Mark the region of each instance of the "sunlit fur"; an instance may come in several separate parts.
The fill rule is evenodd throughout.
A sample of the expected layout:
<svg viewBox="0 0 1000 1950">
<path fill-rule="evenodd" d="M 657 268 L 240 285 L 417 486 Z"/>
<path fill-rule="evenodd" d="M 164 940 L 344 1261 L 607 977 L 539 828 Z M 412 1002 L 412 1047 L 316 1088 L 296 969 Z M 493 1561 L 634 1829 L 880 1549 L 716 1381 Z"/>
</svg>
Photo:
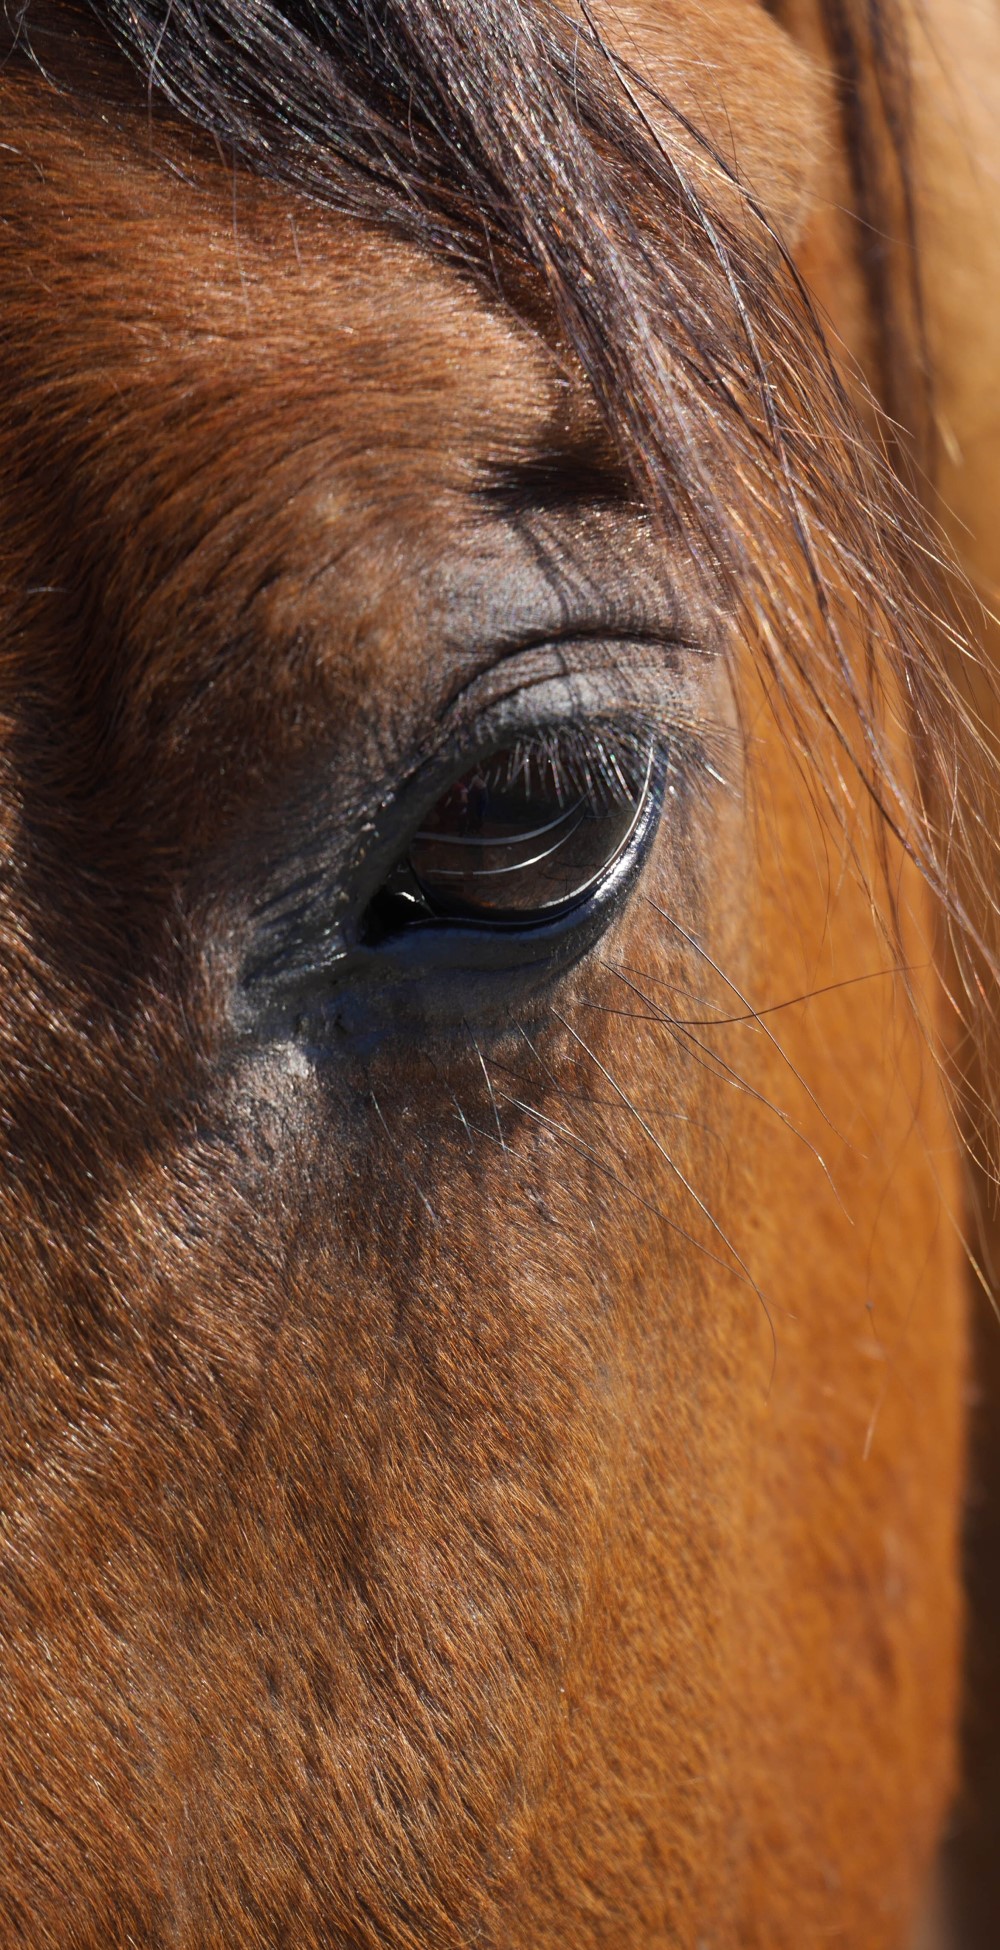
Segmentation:
<svg viewBox="0 0 1000 1950">
<path fill-rule="evenodd" d="M 933 959 L 946 919 L 955 994 L 990 965 L 991 758 L 953 673 L 960 638 L 914 489 L 932 446 L 923 314 L 907 241 L 906 73 L 892 20 L 830 7 L 790 35 L 747 6 L 590 13 L 462 0 L 268 7 L 34 4 L 11 27 L 1 82 L 0 815 L 2 819 L 0 1593 L 0 1944 L 370 1949 L 639 1950 L 652 1945 L 905 1950 L 954 1782 L 965 1289 L 959 1169 L 942 1071 L 955 1040 Z M 340 872 L 371 808 L 391 802 L 470 675 L 490 686 L 489 591 L 526 537 L 567 601 L 621 606 L 649 564 L 675 594 L 686 644 L 659 707 L 678 765 L 655 855 L 604 942 L 525 1007 L 340 1056 L 264 1030 L 239 991 L 262 905 L 326 849 Z M 901 235 L 899 261 L 871 263 L 843 205 Z M 638 682 L 613 642 L 594 679 L 612 704 Z M 911 429 L 887 438 L 860 374 Z"/>
</svg>

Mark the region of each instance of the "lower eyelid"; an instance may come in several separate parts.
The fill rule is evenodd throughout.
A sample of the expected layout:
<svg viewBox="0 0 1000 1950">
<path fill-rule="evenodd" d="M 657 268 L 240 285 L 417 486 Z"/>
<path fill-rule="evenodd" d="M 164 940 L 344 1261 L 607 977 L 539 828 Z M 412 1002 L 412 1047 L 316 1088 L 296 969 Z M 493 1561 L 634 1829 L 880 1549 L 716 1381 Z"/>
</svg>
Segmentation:
<svg viewBox="0 0 1000 1950">
<path fill-rule="evenodd" d="M 594 708 L 581 712 L 578 681 L 565 675 L 522 686 L 508 703 L 455 734 L 396 791 L 381 790 L 357 805 L 356 839 L 343 834 L 342 814 L 332 814 L 329 832 L 315 810 L 320 794 L 298 795 L 299 804 L 310 804 L 309 822 L 269 874 L 266 897 L 248 914 L 233 1006 L 240 1018 L 267 1006 L 267 994 L 292 996 L 295 988 L 324 983 L 324 969 L 341 968 L 345 956 L 382 945 L 401 919 L 416 920 L 423 899 L 417 882 L 396 887 L 409 912 L 394 915 L 389 929 L 385 909 L 375 912 L 390 877 L 405 861 L 416 833 L 426 830 L 429 813 L 469 764 L 478 744 L 480 754 L 543 736 L 561 739 L 564 752 L 574 744 L 587 762 L 576 770 L 580 787 L 606 769 L 605 787 L 614 798 L 616 766 L 635 785 L 635 766 L 624 761 L 642 745 L 642 781 L 650 754 L 675 777 L 685 776 L 697 763 L 699 715 L 684 706 L 665 678 L 662 647 L 658 647 L 658 710 L 608 697 L 608 682 L 593 687 Z M 623 877 L 615 857 L 650 844 L 645 822 L 642 835 L 623 834 L 569 892 L 589 908 L 604 899 L 600 875 L 615 866 L 609 899 Z M 512 923 L 527 934 L 535 922 L 523 905 Z M 548 918 L 563 913 L 564 900 L 549 902 Z M 436 919 L 424 905 L 423 920 Z M 593 743 L 602 740 L 603 760 Z"/>
<path fill-rule="evenodd" d="M 401 890 L 412 901 L 408 915 L 400 915 L 399 898 L 386 899 L 392 857 L 369 898 L 359 902 L 333 937 L 321 913 L 294 930 L 294 938 L 248 965 L 234 1001 L 233 1029 L 254 1041 L 292 1038 L 322 1057 L 362 1055 L 373 1039 L 453 1034 L 473 1019 L 486 1031 L 503 1030 L 548 1002 L 554 984 L 594 949 L 626 904 L 652 847 L 667 797 L 692 769 L 692 754 L 649 732 L 649 770 L 627 835 L 573 901 L 511 919 L 472 913 L 418 915 L 419 887 Z"/>
</svg>

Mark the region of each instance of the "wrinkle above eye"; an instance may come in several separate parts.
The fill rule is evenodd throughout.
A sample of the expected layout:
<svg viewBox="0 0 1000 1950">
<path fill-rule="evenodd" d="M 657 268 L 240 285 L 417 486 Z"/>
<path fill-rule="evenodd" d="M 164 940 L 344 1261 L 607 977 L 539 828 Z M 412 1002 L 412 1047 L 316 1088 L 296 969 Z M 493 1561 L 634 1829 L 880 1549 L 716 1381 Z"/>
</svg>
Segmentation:
<svg viewBox="0 0 1000 1950">
<path fill-rule="evenodd" d="M 718 650 L 727 619 L 714 590 L 705 588 L 690 559 L 667 540 L 636 507 L 585 506 L 574 509 L 541 507 L 513 519 L 492 523 L 452 553 L 432 606 L 439 618 L 441 711 L 472 681 L 498 666 L 507 655 L 531 644 L 589 637 L 620 643 L 678 643 L 710 655 Z"/>
</svg>

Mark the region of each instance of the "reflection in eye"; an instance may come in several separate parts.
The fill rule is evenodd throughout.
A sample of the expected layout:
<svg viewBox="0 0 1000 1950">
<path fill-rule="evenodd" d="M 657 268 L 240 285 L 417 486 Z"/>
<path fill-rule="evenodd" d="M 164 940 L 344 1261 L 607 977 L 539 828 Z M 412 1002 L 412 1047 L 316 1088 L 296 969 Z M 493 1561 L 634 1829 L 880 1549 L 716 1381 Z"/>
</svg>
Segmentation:
<svg viewBox="0 0 1000 1950">
<path fill-rule="evenodd" d="M 454 782 L 431 809 L 384 889 L 384 896 L 397 902 L 397 925 L 440 917 L 502 927 L 543 922 L 579 905 L 595 892 L 625 851 L 646 802 L 653 767 L 650 737 L 617 737 L 606 725 L 584 731 L 577 727 L 542 730 L 482 760 Z"/>
</svg>

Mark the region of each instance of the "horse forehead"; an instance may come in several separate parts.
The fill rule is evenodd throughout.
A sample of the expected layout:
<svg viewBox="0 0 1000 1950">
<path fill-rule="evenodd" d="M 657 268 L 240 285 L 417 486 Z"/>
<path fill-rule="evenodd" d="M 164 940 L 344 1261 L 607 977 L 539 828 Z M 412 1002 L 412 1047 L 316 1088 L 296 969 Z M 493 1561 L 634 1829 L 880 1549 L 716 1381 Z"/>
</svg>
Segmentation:
<svg viewBox="0 0 1000 1950">
<path fill-rule="evenodd" d="M 297 633 L 309 598 L 329 610 L 318 572 L 337 563 L 339 620 L 347 634 L 350 594 L 356 590 L 365 629 L 399 586 L 413 590 L 422 562 L 442 553 L 490 466 L 532 457 L 554 417 L 565 427 L 589 422 L 589 408 L 561 375 L 543 337 L 417 249 L 192 155 L 179 134 L 157 134 L 157 155 L 64 111 L 35 83 L 0 83 L 5 142 L 0 152 L 0 330 L 8 347 L 10 376 L 28 410 L 19 438 L 31 442 L 34 477 L 48 481 L 47 504 L 25 528 L 25 543 L 62 561 L 69 529 L 65 498 L 88 511 L 90 543 L 115 565 L 116 603 L 129 618 L 134 644 L 165 639 L 166 614 L 207 607 L 206 643 L 248 613 L 248 590 L 268 643 Z M 19 542 L 9 530 L 0 547 L 9 564 Z M 258 600 L 262 560 L 272 565 Z"/>
<path fill-rule="evenodd" d="M 27 394 L 40 373 L 65 385 L 94 424 L 113 410 L 119 431 L 155 450 L 161 471 L 188 469 L 192 431 L 177 414 L 164 426 L 172 397 L 199 409 L 220 448 L 217 475 L 281 460 L 332 443 L 321 465 L 337 460 L 368 487 L 391 479 L 396 510 L 426 494 L 431 474 L 462 490 L 480 461 L 532 459 L 550 421 L 590 422 L 592 409 L 539 332 L 411 244 L 369 232 L 225 164 L 176 127 L 150 127 L 142 106 L 118 128 L 28 77 L 0 77 L 5 140 L 0 158 L 3 280 L 11 323 L 33 322 L 14 355 Z M 787 227 L 797 226 L 820 125 L 815 74 L 779 28 L 747 0 L 701 0 L 694 7 L 665 0 L 632 0 L 601 19 L 613 46 L 706 132 L 722 159 Z M 718 167 L 674 119 L 668 137 L 691 167 L 723 182 Z"/>
<path fill-rule="evenodd" d="M 365 393 L 377 393 L 379 417 L 395 439 L 420 429 L 421 406 L 452 419 L 457 405 L 475 423 L 477 404 L 488 422 L 503 403 L 505 424 L 537 419 L 545 360 L 536 336 L 519 327 L 503 305 L 488 306 L 469 284 L 403 242 L 376 236 L 193 150 L 182 131 L 158 126 L 152 141 L 145 114 L 126 115 L 117 141 L 104 118 L 61 107 L 56 96 L 26 78 L 1 77 L 7 174 L 17 203 L 30 210 L 28 237 L 33 266 L 48 253 L 71 275 L 83 320 L 134 324 L 137 311 L 160 328 L 160 357 L 175 339 L 189 356 L 214 346 L 249 362 L 262 383 L 275 366 L 318 357 L 364 407 Z M 671 108 L 670 118 L 647 96 L 640 101 L 684 165 L 719 190 L 721 172 L 685 126 L 686 118 L 789 238 L 800 228 L 828 135 L 828 95 L 813 65 L 761 8 L 737 0 L 631 0 L 597 9 L 598 22 L 618 56 L 647 77 Z M 461 383 L 441 393 L 441 359 Z"/>
<path fill-rule="evenodd" d="M 209 392 L 227 390 L 237 370 L 256 394 L 256 411 L 265 410 L 279 377 L 289 392 L 321 373 L 332 403 L 337 391 L 350 395 L 355 419 L 372 407 L 397 455 L 400 439 L 417 449 L 432 417 L 455 431 L 459 408 L 471 434 L 495 421 L 502 404 L 504 424 L 535 423 L 552 399 L 552 363 L 536 335 L 418 249 L 199 156 L 174 131 L 157 131 L 155 152 L 144 154 L 138 134 L 113 137 L 90 121 L 64 115 L 48 93 L 30 82 L 0 85 L 5 128 L 0 178 L 5 224 L 0 246 L 9 315 L 23 318 L 25 304 L 44 337 L 44 362 L 50 374 L 61 350 L 90 348 L 89 375 L 112 372 L 130 387 L 151 376 L 166 391 L 175 373 Z M 32 346 L 26 338 L 19 355 L 30 367 Z M 457 383 L 442 389 L 442 369 Z"/>
<path fill-rule="evenodd" d="M 264 556 L 278 566 L 267 579 L 262 636 L 269 644 L 299 633 L 303 589 L 327 603 L 316 572 L 335 555 L 339 571 L 337 606 L 343 637 L 398 641 L 396 599 L 410 601 L 421 562 L 444 559 L 489 466 L 534 459 L 554 430 L 586 437 L 594 410 L 541 331 L 415 246 L 349 221 L 229 166 L 181 129 L 124 114 L 118 128 L 27 77 L 0 79 L 4 116 L 0 306 L 23 333 L 13 356 L 22 397 L 35 403 L 32 439 L 55 441 L 51 468 L 39 457 L 37 474 L 65 478 L 64 436 L 89 429 L 74 485 L 84 482 L 131 615 L 155 588 L 160 608 L 132 630 L 132 643 L 167 641 L 166 618 L 210 591 L 211 639 L 247 616 L 247 585 L 258 585 Z M 708 131 L 726 161 L 788 204 L 790 133 L 815 106 L 811 74 L 778 28 L 744 0 L 707 0 L 690 10 L 649 2 L 607 15 L 616 50 Z M 348 615 L 352 585 L 363 603 L 358 619 Z M 691 148 L 685 160 L 715 169 Z"/>
</svg>

